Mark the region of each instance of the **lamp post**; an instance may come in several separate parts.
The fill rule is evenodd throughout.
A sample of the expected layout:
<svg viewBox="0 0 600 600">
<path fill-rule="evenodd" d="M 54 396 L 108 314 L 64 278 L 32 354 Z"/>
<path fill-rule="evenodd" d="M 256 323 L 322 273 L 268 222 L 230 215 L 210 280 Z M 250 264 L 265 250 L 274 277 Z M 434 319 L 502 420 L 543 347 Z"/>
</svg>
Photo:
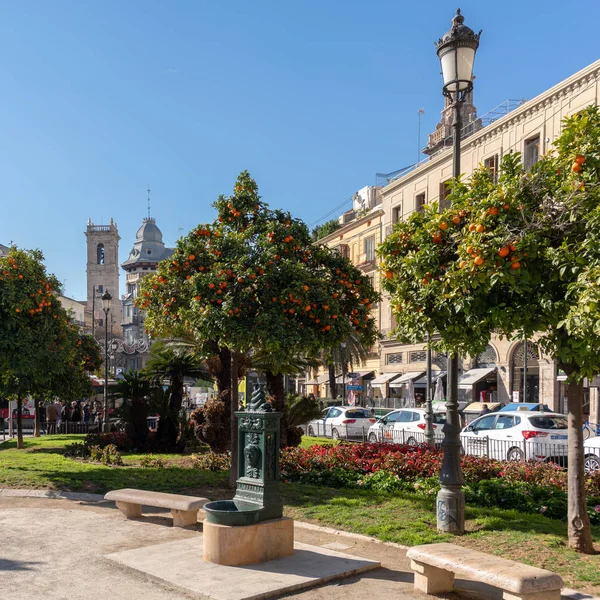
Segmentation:
<svg viewBox="0 0 600 600">
<path fill-rule="evenodd" d="M 430 334 L 427 335 L 426 376 L 426 399 L 425 422 L 425 441 L 430 446 L 434 446 L 433 408 L 432 403 L 432 382 L 431 377 L 432 355 L 430 341 Z"/>
<path fill-rule="evenodd" d="M 437 528 L 441 531 L 458 534 L 464 533 L 464 494 L 461 489 L 464 482 L 460 459 L 460 426 L 458 410 L 458 354 L 452 351 L 448 359 L 448 393 L 446 407 L 446 422 L 443 428 L 444 436 L 442 446 L 444 453 L 440 476 L 441 489 L 437 496 Z M 473 88 L 473 65 L 481 31 L 477 33 L 464 25 L 464 18 L 458 9 L 452 21 L 452 27 L 436 44 L 437 52 L 441 65 L 443 80 L 443 94 L 450 99 L 453 115 L 453 179 L 460 177 L 460 160 L 461 110 L 465 97 Z"/>
<path fill-rule="evenodd" d="M 103 433 L 110 433 L 110 427 L 108 409 L 108 394 L 107 390 L 108 384 L 108 315 L 110 311 L 110 307 L 112 298 L 111 294 L 107 290 L 101 295 L 102 305 L 105 316 L 105 358 L 104 363 L 105 369 L 103 406 L 104 405 L 103 414 Z"/>
<path fill-rule="evenodd" d="M 342 373 L 343 391 L 342 396 L 343 398 L 342 405 L 344 405 L 346 400 L 346 388 L 345 377 L 346 373 L 345 362 L 345 353 L 346 343 L 342 342 L 340 345 L 341 350 L 342 366 Z"/>
</svg>

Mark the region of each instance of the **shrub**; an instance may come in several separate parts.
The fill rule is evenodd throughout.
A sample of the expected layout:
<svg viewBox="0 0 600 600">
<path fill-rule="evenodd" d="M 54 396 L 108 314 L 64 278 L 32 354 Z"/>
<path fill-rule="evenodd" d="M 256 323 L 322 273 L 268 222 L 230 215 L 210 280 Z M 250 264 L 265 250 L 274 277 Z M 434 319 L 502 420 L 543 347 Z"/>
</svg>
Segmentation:
<svg viewBox="0 0 600 600">
<path fill-rule="evenodd" d="M 87 434 L 84 440 L 84 444 L 88 446 L 88 447 L 97 446 L 104 448 L 109 445 L 113 445 L 119 450 L 127 451 L 132 449 L 133 445 L 132 441 L 125 432 L 112 432 L 110 433 L 91 433 Z"/>
<path fill-rule="evenodd" d="M 164 468 L 165 466 L 164 460 L 151 454 L 142 457 L 140 461 L 140 466 L 143 468 Z"/>
<path fill-rule="evenodd" d="M 90 448 L 84 443 L 76 442 L 65 446 L 65 450 L 64 455 L 70 458 L 89 458 L 90 454 Z"/>
<path fill-rule="evenodd" d="M 225 451 L 229 448 L 229 436 L 230 438 L 228 411 L 229 407 L 226 403 L 219 399 L 212 399 L 206 402 L 204 406 L 193 411 L 191 415 L 191 419 L 194 423 L 194 432 L 197 438 L 202 442 L 207 443 L 213 452 L 221 453 Z"/>
<path fill-rule="evenodd" d="M 117 448 L 114 444 L 108 444 L 102 451 L 102 455 L 101 462 L 106 465 L 111 465 L 122 466 L 123 464 L 122 458 Z"/>
<path fill-rule="evenodd" d="M 211 451 L 203 454 L 192 455 L 193 463 L 194 467 L 202 470 L 219 471 L 228 471 L 231 467 L 231 458 L 229 453 L 216 453 Z"/>
</svg>

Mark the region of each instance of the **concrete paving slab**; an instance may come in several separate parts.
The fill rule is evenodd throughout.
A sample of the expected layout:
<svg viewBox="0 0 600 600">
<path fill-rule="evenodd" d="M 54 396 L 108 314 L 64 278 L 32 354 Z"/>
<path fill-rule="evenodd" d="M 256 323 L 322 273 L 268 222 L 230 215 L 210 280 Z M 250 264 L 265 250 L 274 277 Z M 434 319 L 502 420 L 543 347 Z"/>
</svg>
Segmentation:
<svg viewBox="0 0 600 600">
<path fill-rule="evenodd" d="M 188 539 L 131 550 L 109 554 L 105 558 L 162 583 L 169 587 L 175 587 L 188 594 L 212 600 L 261 600 L 269 598 L 279 598 L 285 594 L 376 569 L 381 566 L 378 561 L 365 559 L 333 550 L 298 542 L 294 544 L 295 551 L 292 556 L 254 565 L 235 567 L 211 564 L 203 560 L 203 536 L 199 535 Z"/>
<path fill-rule="evenodd" d="M 320 547 L 326 548 L 331 550 L 342 551 L 351 549 L 353 547 L 350 545 L 337 542 L 332 542 L 330 543 L 324 544 Z"/>
</svg>

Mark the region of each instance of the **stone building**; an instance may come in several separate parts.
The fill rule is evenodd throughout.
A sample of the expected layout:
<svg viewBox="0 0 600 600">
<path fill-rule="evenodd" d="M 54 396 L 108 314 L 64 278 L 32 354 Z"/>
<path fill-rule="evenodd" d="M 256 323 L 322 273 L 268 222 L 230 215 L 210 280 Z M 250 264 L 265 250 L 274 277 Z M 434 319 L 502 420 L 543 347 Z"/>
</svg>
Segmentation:
<svg viewBox="0 0 600 600">
<path fill-rule="evenodd" d="M 62 306 L 69 314 L 73 322 L 78 325 L 80 332 L 84 332 L 86 329 L 85 310 L 86 312 L 87 302 L 83 301 L 79 301 L 63 295 L 59 295 L 58 298 Z"/>
<path fill-rule="evenodd" d="M 105 315 L 102 308 L 101 295 L 107 291 L 112 295 L 111 307 L 108 317 L 111 336 L 120 335 L 121 326 L 120 322 L 121 306 L 119 287 L 119 269 L 118 258 L 119 236 L 117 226 L 111 217 L 110 225 L 99 225 L 92 223 L 89 218 L 85 234 L 87 239 L 87 298 L 85 314 L 85 320 L 88 327 L 100 339 L 99 330 L 104 331 L 105 325 Z"/>
<path fill-rule="evenodd" d="M 135 306 L 135 300 L 138 296 L 140 279 L 156 270 L 159 262 L 171 256 L 174 250 L 165 246 L 161 232 L 153 217 L 143 218 L 143 223 L 137 232 L 135 241 L 127 259 L 120 265 L 126 271 L 125 293 L 122 298 L 122 343 L 117 343 L 116 352 L 122 356 L 121 365 L 126 370 L 137 370 L 144 367 L 148 355 L 149 341 L 144 329 L 144 313 Z"/>
<path fill-rule="evenodd" d="M 10 248 L 1 244 L 0 245 L 0 257 L 7 256 L 10 250 Z"/>
<path fill-rule="evenodd" d="M 461 143 L 461 168 L 467 176 L 482 164 L 495 175 L 504 154 L 508 152 L 521 152 L 525 167 L 534 164 L 542 154 L 551 150 L 553 141 L 560 135 L 562 120 L 589 105 L 598 103 L 600 88 L 600 60 L 536 97 L 519 105 L 491 123 L 482 122 L 482 127 L 466 132 Z M 486 352 L 479 357 L 464 357 L 458 386 L 463 400 L 495 400 L 505 403 L 515 400 L 540 401 L 561 412 L 566 410 L 564 377 L 558 372 L 557 365 L 536 347 L 535 338 L 527 341 L 492 338 Z M 439 147 L 437 137 L 430 136 L 431 157 L 389 183 L 381 190 L 385 235 L 389 234 L 395 222 L 408 216 L 430 202 L 444 203 L 448 182 L 452 175 L 452 151 Z M 409 345 L 400 344 L 389 335 L 396 324 L 387 298 L 383 300 L 381 310 L 381 331 L 386 337 L 381 344 L 380 372 L 409 374 L 416 381 L 425 371 L 425 344 Z M 597 411 L 597 388 L 588 388 L 591 405 L 592 421 Z M 444 369 L 445 357 L 434 354 L 435 369 Z"/>
</svg>

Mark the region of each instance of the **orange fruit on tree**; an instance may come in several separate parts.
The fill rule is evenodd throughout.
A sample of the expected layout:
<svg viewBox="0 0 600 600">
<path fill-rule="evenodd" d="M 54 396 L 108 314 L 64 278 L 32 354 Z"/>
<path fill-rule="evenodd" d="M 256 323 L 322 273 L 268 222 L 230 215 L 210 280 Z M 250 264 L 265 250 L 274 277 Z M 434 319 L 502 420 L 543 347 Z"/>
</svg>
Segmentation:
<svg viewBox="0 0 600 600">
<path fill-rule="evenodd" d="M 211 283 L 208 284 L 208 286 L 211 290 L 212 289 L 215 287 L 215 284 L 211 282 Z"/>
<path fill-rule="evenodd" d="M 499 256 L 504 258 L 505 257 L 509 254 L 510 250 L 507 246 L 503 247 L 498 251 L 498 254 Z"/>
<path fill-rule="evenodd" d="M 385 277 L 388 279 L 390 279 L 393 277 L 393 273 L 391 270 L 387 270 L 385 273 Z M 337 294 L 334 294 L 333 296 L 334 298 L 337 297 Z"/>
<path fill-rule="evenodd" d="M 458 216 L 454 216 L 452 220 L 452 222 L 456 225 L 460 224 L 460 217 Z"/>
<path fill-rule="evenodd" d="M 423 278 L 422 280 L 422 284 L 425 285 L 427 285 L 429 282 L 427 278 Z"/>
<path fill-rule="evenodd" d="M 468 228 L 469 232 L 474 232 L 477 226 L 477 225 L 473 223 L 471 223 Z"/>
<path fill-rule="evenodd" d="M 579 173 L 581 171 L 581 167 L 582 168 L 580 163 L 575 162 L 572 166 L 571 169 L 571 171 L 575 173 Z"/>
<path fill-rule="evenodd" d="M 520 266 L 520 262 L 516 261 L 511 264 L 511 268 L 515 270 L 519 269 L 521 265 Z"/>
<path fill-rule="evenodd" d="M 509 247 L 511 251 L 515 252 L 517 248 L 516 247 L 514 244 L 510 244 Z"/>
<path fill-rule="evenodd" d="M 462 218 L 464 218 L 466 215 L 466 211 L 464 210 L 460 210 L 459 212 L 459 216 Z"/>
<path fill-rule="evenodd" d="M 485 230 L 485 226 L 482 224 L 478 224 L 476 227 L 476 232 L 479 233 L 483 233 Z"/>
<path fill-rule="evenodd" d="M 510 207 L 511 206 L 507 203 L 505 203 L 504 205 L 503 203 L 503 208 L 504 210 L 508 210 Z"/>
<path fill-rule="evenodd" d="M 484 261 L 483 257 L 479 256 L 476 256 L 474 260 L 474 263 L 478 266 L 482 265 L 484 262 Z"/>
<path fill-rule="evenodd" d="M 446 222 L 441 222 L 439 226 L 442 231 L 445 231 L 447 229 L 448 225 Z"/>
<path fill-rule="evenodd" d="M 584 163 L 586 159 L 585 158 L 583 155 L 577 155 L 575 159 L 575 163 L 580 164 L 580 165 Z"/>
<path fill-rule="evenodd" d="M 490 207 L 488 211 L 489 214 L 493 216 L 497 215 L 498 213 L 498 208 L 496 207 Z"/>
<path fill-rule="evenodd" d="M 469 255 L 473 254 L 474 250 L 475 249 L 471 246 L 468 246 L 466 251 Z"/>
<path fill-rule="evenodd" d="M 459 264 L 459 268 L 464 268 L 467 264 L 467 262 L 465 261 L 461 261 Z"/>
</svg>

